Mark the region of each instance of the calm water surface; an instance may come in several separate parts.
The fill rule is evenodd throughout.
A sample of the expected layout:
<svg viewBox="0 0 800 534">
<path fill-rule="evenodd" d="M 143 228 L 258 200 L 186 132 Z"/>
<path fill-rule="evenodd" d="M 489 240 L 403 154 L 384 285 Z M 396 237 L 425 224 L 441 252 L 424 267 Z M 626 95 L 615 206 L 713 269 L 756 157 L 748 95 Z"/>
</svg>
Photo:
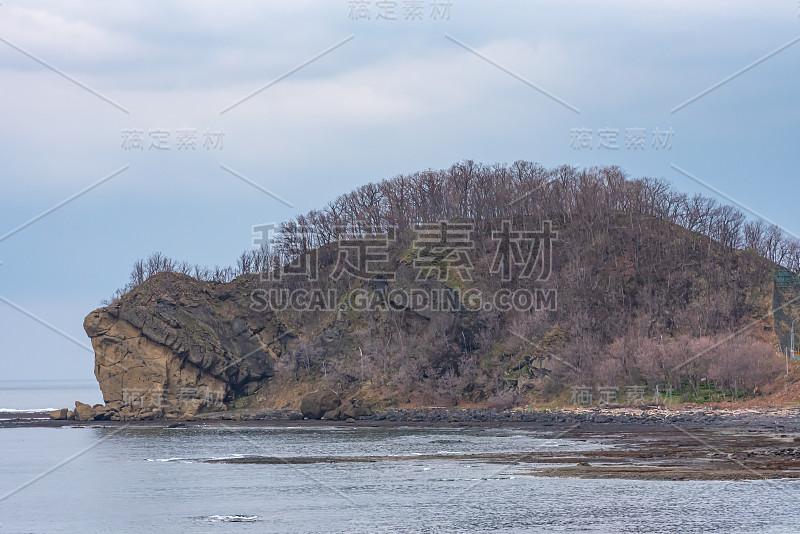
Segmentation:
<svg viewBox="0 0 800 534">
<path fill-rule="evenodd" d="M 74 408 L 76 400 L 93 405 L 99 403 L 103 403 L 102 395 L 96 380 L 92 379 L 84 380 L 30 380 L 10 381 L 0 380 L 0 418 L 9 416 L 2 413 L 46 411 L 64 408 Z"/>
<path fill-rule="evenodd" d="M 242 427 L 209 426 L 178 429 L 133 427 L 119 428 L 84 427 L 0 429 L 0 533 L 191 532 L 223 533 L 284 532 L 800 532 L 800 513 L 797 506 L 800 481 L 704 482 L 670 482 L 536 478 L 522 475 L 531 465 L 510 466 L 458 458 L 465 453 L 597 449 L 591 442 L 554 439 L 548 434 L 510 429 L 299 427 Z M 306 465 L 245 465 L 204 463 L 198 460 L 240 456 L 404 455 L 409 460 L 368 463 L 322 463 Z M 30 485 L 3 499 L 8 493 L 81 451 L 86 451 Z M 446 460 L 414 459 L 415 454 L 447 453 Z"/>
</svg>

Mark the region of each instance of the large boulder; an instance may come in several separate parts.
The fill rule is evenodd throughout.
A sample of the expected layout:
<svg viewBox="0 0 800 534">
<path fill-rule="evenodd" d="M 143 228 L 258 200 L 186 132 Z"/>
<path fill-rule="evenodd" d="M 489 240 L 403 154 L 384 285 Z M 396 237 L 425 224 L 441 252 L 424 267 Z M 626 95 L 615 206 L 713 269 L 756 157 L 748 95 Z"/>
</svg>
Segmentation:
<svg viewBox="0 0 800 534">
<path fill-rule="evenodd" d="M 108 420 L 112 419 L 112 416 L 118 414 L 118 408 L 114 405 L 118 403 L 114 403 L 107 405 L 97 405 L 93 406 L 93 411 L 94 413 L 93 420 L 97 421 Z"/>
<path fill-rule="evenodd" d="M 340 408 L 340 419 L 357 419 L 364 416 L 372 415 L 373 412 L 371 407 L 359 401 L 350 399 L 351 400 L 344 404 Z"/>
<path fill-rule="evenodd" d="M 301 403 L 301 411 L 304 417 L 311 419 L 320 419 L 328 412 L 335 410 L 342 404 L 338 394 L 329 389 L 323 389 L 311 393 L 303 397 Z"/>
<path fill-rule="evenodd" d="M 93 407 L 79 401 L 75 402 L 74 418 L 79 421 L 89 421 L 93 419 L 95 414 L 95 411 Z"/>
<path fill-rule="evenodd" d="M 364 416 L 368 416 L 373 413 L 372 408 L 355 399 L 350 399 L 334 409 L 326 412 L 323 416 L 324 419 L 329 420 L 340 420 L 357 419 Z"/>
<path fill-rule="evenodd" d="M 66 420 L 68 417 L 69 411 L 67 408 L 63 408 L 63 409 L 52 411 L 49 413 L 51 419 L 56 420 Z"/>
</svg>

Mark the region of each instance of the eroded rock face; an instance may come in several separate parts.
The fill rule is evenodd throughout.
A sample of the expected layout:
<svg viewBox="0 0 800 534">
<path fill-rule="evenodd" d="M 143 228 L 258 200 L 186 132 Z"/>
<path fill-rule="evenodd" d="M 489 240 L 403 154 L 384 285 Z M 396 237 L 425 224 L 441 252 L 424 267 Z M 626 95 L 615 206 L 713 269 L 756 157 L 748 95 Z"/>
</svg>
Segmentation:
<svg viewBox="0 0 800 534">
<path fill-rule="evenodd" d="M 106 419 L 129 419 L 185 416 L 207 411 L 224 409 L 225 403 L 256 392 L 273 374 L 272 363 L 284 350 L 285 328 L 270 311 L 251 311 L 248 304 L 251 290 L 256 281 L 244 276 L 227 284 L 200 282 L 188 276 L 175 273 L 162 273 L 152 277 L 112 305 L 95 310 L 86 317 L 84 326 L 95 351 L 95 373 L 106 404 L 105 410 L 95 410 Z"/>
</svg>

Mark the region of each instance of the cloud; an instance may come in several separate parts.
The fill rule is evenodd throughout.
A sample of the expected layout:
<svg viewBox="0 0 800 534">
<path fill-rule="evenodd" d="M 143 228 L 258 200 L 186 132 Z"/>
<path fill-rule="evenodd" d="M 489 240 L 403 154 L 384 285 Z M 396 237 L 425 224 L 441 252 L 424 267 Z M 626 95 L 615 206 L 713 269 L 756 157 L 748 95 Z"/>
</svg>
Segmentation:
<svg viewBox="0 0 800 534">
<path fill-rule="evenodd" d="M 791 145 L 797 121 L 798 44 L 675 115 L 669 109 L 799 34 L 797 2 L 707 1 L 639 2 L 618 0 L 555 2 L 454 0 L 450 21 L 351 21 L 346 0 L 122 2 L 28 0 L 0 6 L 0 34 L 131 110 L 124 113 L 0 42 L 0 146 L 4 156 L 0 187 L 0 224 L 7 231 L 129 162 L 131 169 L 0 245 L 1 282 L 22 303 L 45 290 L 54 306 L 89 311 L 74 292 L 91 296 L 92 305 L 122 282 L 132 260 L 155 249 L 199 263 L 223 263 L 249 242 L 249 225 L 282 219 L 322 204 L 359 184 L 404 172 L 443 167 L 465 158 L 488 162 L 530 159 L 545 163 L 620 164 L 633 175 L 671 176 L 670 161 L 748 199 L 755 209 L 791 214 L 798 182 L 789 180 L 796 165 Z M 671 152 L 577 151 L 570 147 L 570 128 L 676 127 L 675 147 Z M 177 152 L 174 133 L 183 127 L 225 129 L 224 150 Z M 123 128 L 170 130 L 172 151 L 126 151 L 121 147 Z M 445 38 L 447 33 L 496 62 L 581 109 L 579 116 Z M 223 109 L 350 35 L 356 38 L 226 113 Z M 292 211 L 218 168 L 221 161 L 297 205 Z M 43 290 L 43 270 L 56 256 L 60 265 Z M 798 226 L 798 215 L 786 215 L 786 224 Z M 47 243 L 59 240 L 57 253 Z M 7 350 L 23 351 L 22 343 Z"/>
<path fill-rule="evenodd" d="M 86 67 L 103 65 L 123 60 L 135 54 L 148 54 L 153 52 L 152 48 L 130 34 L 114 32 L 106 27 L 88 21 L 67 16 L 41 8 L 33 8 L 16 5 L 7 5 L 2 7 L 2 16 L 0 20 L 0 35 L 5 39 L 48 62 L 75 68 L 79 71 Z M 29 70 L 36 65 L 16 52 L 5 50 L 3 54 L 7 54 L 17 68 Z"/>
</svg>

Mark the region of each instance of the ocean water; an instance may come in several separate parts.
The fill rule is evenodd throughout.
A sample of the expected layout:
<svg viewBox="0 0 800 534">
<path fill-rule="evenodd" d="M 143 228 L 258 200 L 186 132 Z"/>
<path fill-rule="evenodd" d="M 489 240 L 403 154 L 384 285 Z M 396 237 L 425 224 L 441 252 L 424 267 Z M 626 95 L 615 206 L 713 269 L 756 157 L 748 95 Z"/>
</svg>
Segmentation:
<svg viewBox="0 0 800 534">
<path fill-rule="evenodd" d="M 93 405 L 104 401 L 96 380 L 38 380 L 8 381 L 0 380 L 0 418 L 3 413 L 49 411 L 62 408 L 74 408 L 76 400 Z"/>
<path fill-rule="evenodd" d="M 554 438 L 551 434 L 510 428 L 451 428 L 316 426 L 229 427 L 220 424 L 173 429 L 137 426 L 118 427 L 0 428 L 0 533 L 123 533 L 426 532 L 800 532 L 800 513 L 796 504 L 800 480 L 732 482 L 671 482 L 535 478 L 523 474 L 532 464 L 507 465 L 459 457 L 467 453 L 597 449 L 597 443 Z M 277 456 L 284 457 L 401 455 L 407 460 L 360 463 L 269 464 L 265 465 L 204 463 L 206 459 L 245 456 Z M 447 457 L 430 460 L 415 457 L 434 452 Z"/>
</svg>

